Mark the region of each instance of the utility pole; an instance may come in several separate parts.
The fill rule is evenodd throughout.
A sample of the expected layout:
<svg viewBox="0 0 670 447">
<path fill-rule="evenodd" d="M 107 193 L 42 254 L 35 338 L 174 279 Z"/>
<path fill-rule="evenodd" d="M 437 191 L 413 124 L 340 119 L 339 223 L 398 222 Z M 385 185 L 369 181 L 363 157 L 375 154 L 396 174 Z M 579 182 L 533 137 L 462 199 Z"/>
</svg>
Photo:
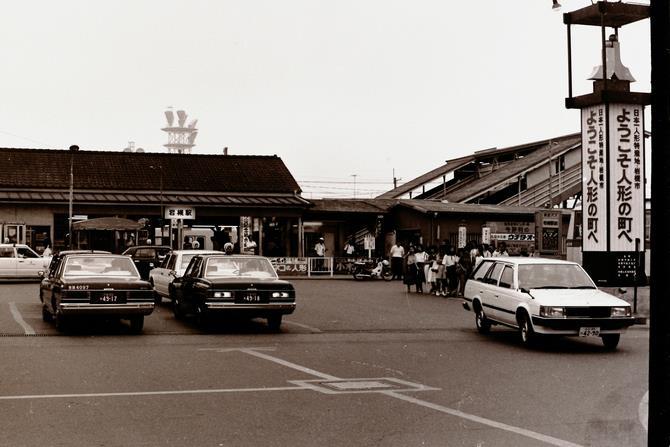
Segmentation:
<svg viewBox="0 0 670 447">
<path fill-rule="evenodd" d="M 664 230 L 670 219 L 670 145 L 670 7 L 668 0 L 650 0 L 651 70 L 651 98 L 653 147 L 651 154 L 652 187 L 651 192 L 651 239 L 653 246 L 651 253 L 649 379 L 648 446 L 670 446 L 670 362 L 670 330 L 667 323 L 670 318 L 670 306 L 664 290 L 666 286 L 663 282 L 667 275 L 670 267 L 670 240 Z"/>
<path fill-rule="evenodd" d="M 73 145 L 69 147 L 70 155 L 69 197 L 69 202 L 68 233 L 68 249 L 72 249 L 72 240 L 73 236 L 72 234 L 73 212 L 73 202 L 74 180 L 74 171 L 73 167 L 74 163 L 74 153 L 80 149 L 77 145 Z"/>
</svg>

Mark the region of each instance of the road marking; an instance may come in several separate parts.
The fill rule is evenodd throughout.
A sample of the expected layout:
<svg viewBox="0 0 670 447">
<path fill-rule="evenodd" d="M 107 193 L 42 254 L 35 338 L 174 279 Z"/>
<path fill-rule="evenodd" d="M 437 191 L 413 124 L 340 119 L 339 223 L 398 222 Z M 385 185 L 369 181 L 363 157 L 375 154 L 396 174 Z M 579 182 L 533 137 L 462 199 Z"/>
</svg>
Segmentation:
<svg viewBox="0 0 670 447">
<path fill-rule="evenodd" d="M 478 423 L 541 441 L 545 443 L 561 447 L 581 447 L 580 445 L 539 433 L 502 423 L 489 419 L 481 417 L 418 399 L 398 393 L 394 391 L 380 391 L 380 393 L 398 399 L 451 415 L 472 421 Z"/>
<path fill-rule="evenodd" d="M 475 422 L 480 424 L 503 430 L 527 437 L 560 447 L 581 447 L 580 445 L 539 433 L 502 423 L 489 419 L 466 413 L 459 410 L 453 409 L 404 395 L 394 391 L 388 391 L 382 390 L 376 392 L 378 393 L 438 411 Z M 329 380 L 344 380 L 339 378 L 266 354 L 261 353 L 255 348 L 240 348 L 239 351 L 256 357 L 265 359 L 284 366 Z"/>
<path fill-rule="evenodd" d="M 25 322 L 17 308 L 15 302 L 10 302 L 9 304 L 11 313 L 15 321 L 23 328 L 26 335 L 35 335 L 36 333 L 34 329 L 29 325 Z"/>
<path fill-rule="evenodd" d="M 301 328 L 306 329 L 314 333 L 323 333 L 323 331 L 317 328 L 299 323 L 291 321 L 284 320 L 284 324 L 286 324 L 296 326 Z"/>
<path fill-rule="evenodd" d="M 644 427 L 647 432 L 648 430 L 648 424 L 649 402 L 649 392 L 647 391 L 643 397 L 640 403 L 638 411 L 639 419 L 641 423 Z"/>
<path fill-rule="evenodd" d="M 90 393 L 68 394 L 27 395 L 0 396 L 0 400 L 48 399 L 71 398 L 111 397 L 138 396 L 184 395 L 189 394 L 205 394 L 228 393 L 250 392 L 273 391 L 283 391 L 304 390 L 308 388 L 298 386 L 291 387 L 275 387 L 245 388 L 223 389 L 203 389 L 187 390 L 165 391 L 126 392 L 108 393 Z"/>
</svg>

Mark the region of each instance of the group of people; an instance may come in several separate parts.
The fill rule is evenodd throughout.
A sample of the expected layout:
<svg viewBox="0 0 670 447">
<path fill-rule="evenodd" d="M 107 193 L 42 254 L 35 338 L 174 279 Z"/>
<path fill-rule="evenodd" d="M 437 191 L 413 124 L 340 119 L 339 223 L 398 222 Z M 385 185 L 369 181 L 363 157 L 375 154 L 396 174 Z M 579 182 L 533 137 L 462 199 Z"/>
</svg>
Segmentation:
<svg viewBox="0 0 670 447">
<path fill-rule="evenodd" d="M 463 296 L 466 281 L 474 269 L 484 257 L 509 256 L 504 243 L 500 243 L 497 247 L 493 248 L 486 244 L 479 245 L 474 242 L 470 242 L 463 248 L 455 248 L 449 244 L 439 247 L 430 247 L 427 251 L 420 245 L 410 244 L 406 253 L 402 244 L 394 244 L 390 250 L 391 267 L 393 274 L 393 279 L 402 279 L 408 290 L 408 293 L 414 285 L 416 293 L 424 293 L 424 285 L 429 288 L 427 292 L 439 296 Z"/>
</svg>

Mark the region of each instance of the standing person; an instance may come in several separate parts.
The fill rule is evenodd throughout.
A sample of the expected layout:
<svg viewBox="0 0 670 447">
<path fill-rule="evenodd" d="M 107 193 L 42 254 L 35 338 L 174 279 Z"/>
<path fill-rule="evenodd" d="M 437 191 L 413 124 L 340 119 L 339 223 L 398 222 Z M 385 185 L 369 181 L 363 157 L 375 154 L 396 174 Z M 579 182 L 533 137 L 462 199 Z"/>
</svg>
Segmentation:
<svg viewBox="0 0 670 447">
<path fill-rule="evenodd" d="M 444 256 L 444 251 L 442 247 L 439 251 L 436 259 L 437 267 L 436 279 L 437 287 L 436 295 L 440 296 L 447 296 L 446 271 L 445 266 L 443 262 Z"/>
<path fill-rule="evenodd" d="M 315 266 L 317 271 L 323 271 L 324 267 L 324 262 L 323 258 L 325 257 L 325 253 L 327 250 L 325 246 L 324 238 L 320 237 L 318 241 L 315 245 L 314 250 L 317 257 L 322 259 L 318 259 Z"/>
<path fill-rule="evenodd" d="M 421 245 L 418 245 L 415 254 L 416 263 L 417 271 L 417 284 L 421 284 L 421 291 L 417 290 L 417 292 L 422 293 L 422 286 L 426 279 L 425 274 L 425 266 L 428 260 L 428 255 L 423 249 Z"/>
<path fill-rule="evenodd" d="M 447 283 L 446 287 L 447 291 L 447 296 L 450 296 L 456 293 L 458 286 L 458 278 L 456 269 L 456 265 L 458 262 L 458 258 L 453 247 L 449 246 L 446 253 L 443 258 L 443 262 L 447 279 Z"/>
<path fill-rule="evenodd" d="M 415 285 L 417 293 L 421 293 L 421 289 L 420 284 L 418 281 L 418 274 L 415 255 L 414 249 L 410 247 L 406 256 L 404 259 L 403 267 L 404 265 L 403 280 L 404 283 L 407 287 L 407 293 L 411 292 L 411 286 Z"/>
<path fill-rule="evenodd" d="M 391 259 L 391 263 L 392 279 L 397 279 L 402 280 L 403 274 L 403 260 L 405 256 L 405 251 L 403 246 L 399 243 L 394 243 L 390 249 L 389 254 Z"/>
<path fill-rule="evenodd" d="M 505 243 L 503 242 L 502 242 L 496 246 L 496 248 L 491 256 L 494 257 L 509 256 L 508 252 L 507 252 Z"/>
<path fill-rule="evenodd" d="M 355 255 L 355 245 L 353 241 L 354 240 L 348 240 L 344 248 L 345 255 L 349 257 L 351 257 Z"/>
<path fill-rule="evenodd" d="M 48 233 L 45 232 L 43 236 L 43 240 L 44 248 L 42 255 L 42 256 L 47 257 L 51 256 L 52 254 L 52 243 Z"/>
<path fill-rule="evenodd" d="M 461 249 L 459 252 L 459 260 L 457 264 L 458 284 L 458 296 L 463 298 L 464 292 L 465 284 L 472 271 L 473 263 L 471 258 L 469 254 L 466 250 Z"/>
</svg>

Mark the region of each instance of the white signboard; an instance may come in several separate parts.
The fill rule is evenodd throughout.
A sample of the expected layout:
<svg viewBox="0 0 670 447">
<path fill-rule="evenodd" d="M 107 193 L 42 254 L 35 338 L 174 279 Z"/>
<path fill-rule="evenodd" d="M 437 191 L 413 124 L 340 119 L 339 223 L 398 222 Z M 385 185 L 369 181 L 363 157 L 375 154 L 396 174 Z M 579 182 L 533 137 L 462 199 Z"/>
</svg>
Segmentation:
<svg viewBox="0 0 670 447">
<path fill-rule="evenodd" d="M 369 233 L 364 236 L 364 249 L 367 250 L 374 250 L 375 248 L 375 238 L 373 234 Z"/>
<path fill-rule="evenodd" d="M 610 251 L 635 251 L 635 238 L 644 241 L 644 152 L 643 107 L 639 105 L 619 104 L 609 105 L 610 150 L 609 165 L 611 170 L 610 185 Z"/>
<path fill-rule="evenodd" d="M 484 226 L 486 227 L 482 227 L 482 243 L 487 245 L 490 244 L 491 238 L 491 229 L 492 228 Z"/>
<path fill-rule="evenodd" d="M 463 226 L 459 226 L 458 229 L 458 248 L 464 248 L 466 245 L 467 231 L 467 227 Z"/>
<path fill-rule="evenodd" d="M 252 234 L 252 218 L 249 216 L 240 216 L 240 230 L 241 252 L 244 254 L 253 254 L 255 245 L 251 242 Z"/>
<path fill-rule="evenodd" d="M 176 207 L 171 206 L 165 208 L 165 219 L 195 219 L 195 207 L 182 206 Z"/>
<path fill-rule="evenodd" d="M 582 109 L 582 184 L 583 206 L 583 252 L 607 251 L 607 175 L 606 144 L 605 105 L 596 105 Z"/>
</svg>

